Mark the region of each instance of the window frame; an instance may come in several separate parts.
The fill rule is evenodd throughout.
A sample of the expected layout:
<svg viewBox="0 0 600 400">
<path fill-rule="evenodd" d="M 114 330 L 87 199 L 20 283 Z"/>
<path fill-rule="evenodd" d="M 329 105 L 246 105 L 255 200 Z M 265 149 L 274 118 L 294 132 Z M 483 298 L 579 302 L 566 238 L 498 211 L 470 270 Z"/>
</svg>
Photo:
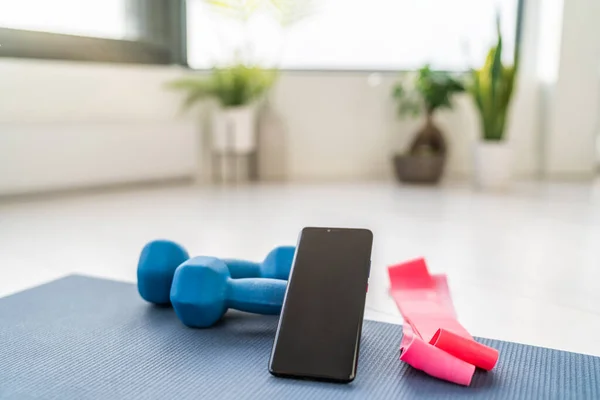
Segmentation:
<svg viewBox="0 0 600 400">
<path fill-rule="evenodd" d="M 187 32 L 187 13 L 186 0 L 130 0 L 139 10 L 140 21 L 149 37 L 156 36 L 158 40 L 131 40 L 102 38 L 47 32 L 4 28 L 0 27 L 0 58 L 15 58 L 134 64 L 167 65 L 176 64 L 195 71 L 206 71 L 210 69 L 190 67 L 188 63 Z M 296 73 L 364 73 L 409 71 L 405 69 L 377 68 L 359 69 L 311 68 L 280 68 L 281 71 Z M 516 52 L 520 53 L 526 0 L 517 0 L 517 18 L 515 40 Z"/>
<path fill-rule="evenodd" d="M 389 74 L 401 72 L 412 72 L 414 69 L 401 68 L 395 69 L 387 67 L 385 68 L 370 68 L 366 69 L 356 68 L 341 69 L 337 68 L 284 68 L 278 68 L 279 71 L 290 73 L 299 74 L 305 73 L 308 74 L 313 74 L 317 73 L 322 74 L 363 74 L 376 73 Z M 517 0 L 517 7 L 515 41 L 515 54 L 520 56 L 521 52 L 522 38 L 524 18 L 525 8 L 527 0 Z M 198 68 L 189 66 L 186 61 L 186 67 L 192 71 L 205 72 L 210 71 L 210 68 Z M 469 73 L 466 69 L 465 71 L 446 71 L 446 72 L 461 74 Z M 187 58 L 188 49 L 186 44 L 185 52 Z M 185 22 L 187 23 L 187 16 L 186 14 Z M 187 41 L 187 35 L 185 35 L 186 39 Z"/>
<path fill-rule="evenodd" d="M 10 58 L 110 63 L 166 65 L 175 64 L 187 67 L 186 0 L 130 0 L 135 10 L 136 23 L 141 26 L 149 40 L 114 39 L 39 31 L 16 29 L 0 27 L 0 58 Z"/>
</svg>

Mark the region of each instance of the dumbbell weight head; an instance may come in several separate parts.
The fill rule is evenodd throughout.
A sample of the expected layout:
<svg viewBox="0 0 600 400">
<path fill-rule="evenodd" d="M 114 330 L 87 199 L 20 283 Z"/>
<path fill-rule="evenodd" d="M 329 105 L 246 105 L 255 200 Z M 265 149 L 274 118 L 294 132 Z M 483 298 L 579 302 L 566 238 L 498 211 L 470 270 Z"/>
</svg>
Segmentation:
<svg viewBox="0 0 600 400">
<path fill-rule="evenodd" d="M 170 299 L 176 313 L 181 321 L 189 327 L 202 328 L 210 327 L 220 320 L 229 307 L 244 311 L 254 313 L 276 315 L 280 313 L 286 288 L 286 281 L 274 279 L 260 278 L 254 278 L 232 279 L 226 265 L 222 260 L 212 257 L 195 257 L 180 265 L 175 272 L 170 295 Z"/>
<path fill-rule="evenodd" d="M 189 259 L 189 254 L 183 247 L 176 243 L 168 240 L 155 240 L 145 245 L 140 255 L 137 270 L 137 280 L 138 292 L 143 299 L 151 303 L 162 305 L 166 305 L 170 303 L 170 292 L 174 274 L 178 266 Z"/>
<path fill-rule="evenodd" d="M 262 275 L 260 276 L 278 279 L 288 280 L 295 253 L 296 247 L 294 246 L 281 246 L 272 250 L 265 259 L 262 265 Z"/>
<path fill-rule="evenodd" d="M 251 261 L 236 259 L 223 259 L 228 268 L 232 278 L 236 279 L 253 277 L 270 278 L 288 280 L 296 248 L 293 246 L 279 246 L 270 251 L 263 262 L 259 263 Z"/>
</svg>

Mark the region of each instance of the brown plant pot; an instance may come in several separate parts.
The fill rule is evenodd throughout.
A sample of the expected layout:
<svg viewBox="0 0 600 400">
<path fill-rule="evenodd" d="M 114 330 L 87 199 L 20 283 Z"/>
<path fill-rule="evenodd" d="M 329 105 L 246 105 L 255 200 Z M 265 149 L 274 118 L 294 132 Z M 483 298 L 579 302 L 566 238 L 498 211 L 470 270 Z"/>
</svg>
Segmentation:
<svg viewBox="0 0 600 400">
<path fill-rule="evenodd" d="M 401 182 L 421 184 L 434 184 L 439 182 L 443 175 L 445 163 L 446 155 L 432 154 L 401 155 L 400 154 L 393 156 L 393 164 L 396 177 Z"/>
<path fill-rule="evenodd" d="M 440 181 L 444 171 L 447 147 L 446 142 L 442 133 L 433 120 L 433 112 L 431 109 L 426 116 L 425 123 L 417 133 L 414 138 L 406 155 L 398 154 L 394 156 L 393 161 L 396 176 L 400 182 L 426 184 L 434 184 Z"/>
</svg>

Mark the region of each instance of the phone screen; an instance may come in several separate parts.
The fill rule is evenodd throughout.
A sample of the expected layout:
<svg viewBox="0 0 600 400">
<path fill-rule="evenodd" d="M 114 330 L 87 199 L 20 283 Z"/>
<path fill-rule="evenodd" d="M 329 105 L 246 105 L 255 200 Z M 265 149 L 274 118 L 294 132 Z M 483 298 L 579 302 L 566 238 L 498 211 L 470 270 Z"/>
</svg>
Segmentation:
<svg viewBox="0 0 600 400">
<path fill-rule="evenodd" d="M 371 231 L 363 229 L 321 228 L 304 228 L 300 235 L 271 357 L 269 369 L 273 375 L 310 378 L 349 382 L 355 378 L 368 280 L 373 236 Z"/>
</svg>

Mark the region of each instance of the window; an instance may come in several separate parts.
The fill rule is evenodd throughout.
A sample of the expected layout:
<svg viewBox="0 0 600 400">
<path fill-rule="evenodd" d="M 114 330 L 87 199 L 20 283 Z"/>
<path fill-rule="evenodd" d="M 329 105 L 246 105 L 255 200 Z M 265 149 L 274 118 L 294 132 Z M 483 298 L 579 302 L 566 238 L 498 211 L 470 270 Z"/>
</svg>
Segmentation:
<svg viewBox="0 0 600 400">
<path fill-rule="evenodd" d="M 164 64 L 173 63 L 185 63 L 185 0 L 0 0 L 0 57 L 12 57 L 96 61 Z"/>
<path fill-rule="evenodd" d="M 127 5 L 125 0 L 84 1 L 75 0 L 0 0 L 0 26 L 14 29 L 49 32 L 116 39 L 123 39 L 127 37 Z"/>
<path fill-rule="evenodd" d="M 247 61 L 279 66 L 286 69 L 351 70 L 393 70 L 418 68 L 425 63 L 431 63 L 434 68 L 460 71 L 481 63 L 495 39 L 495 12 L 500 11 L 506 56 L 511 58 L 514 46 L 519 0 L 313 0 L 310 15 L 287 29 L 280 28 L 266 11 L 256 11 L 245 22 L 216 11 L 208 0 L 188 0 L 188 62 L 191 67 L 204 69 L 216 64 L 231 62 L 235 56 Z M 245 0 L 226 0 L 219 3 L 245 3 Z"/>
</svg>

